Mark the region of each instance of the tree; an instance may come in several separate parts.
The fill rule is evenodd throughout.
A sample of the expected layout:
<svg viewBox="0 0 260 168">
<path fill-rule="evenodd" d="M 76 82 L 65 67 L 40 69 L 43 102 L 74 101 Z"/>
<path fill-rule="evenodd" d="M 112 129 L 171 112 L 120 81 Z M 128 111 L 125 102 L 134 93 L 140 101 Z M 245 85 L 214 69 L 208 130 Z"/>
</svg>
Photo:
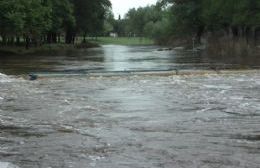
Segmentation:
<svg viewBox="0 0 260 168">
<path fill-rule="evenodd" d="M 32 42 L 37 46 L 41 37 L 43 33 L 49 30 L 51 26 L 51 8 L 48 6 L 44 6 L 42 1 L 40 0 L 19 0 L 22 4 L 23 8 L 24 24 L 23 31 L 25 38 L 26 44 L 26 48 L 28 49 L 31 42 Z"/>
<path fill-rule="evenodd" d="M 74 0 L 73 2 L 75 9 L 76 27 L 76 31 L 82 33 L 84 38 L 83 42 L 87 40 L 85 39 L 88 34 L 95 35 L 99 35 L 97 34 L 103 30 L 103 29 L 106 13 L 111 7 L 111 4 L 109 0 L 101 0 L 97 1 L 91 0 Z"/>
<path fill-rule="evenodd" d="M 114 18 L 113 12 L 111 10 L 107 10 L 105 15 L 104 26 L 104 34 L 107 35 L 111 32 L 114 31 L 115 23 L 116 25 L 116 20 Z"/>
<path fill-rule="evenodd" d="M 51 21 L 50 20 L 50 10 L 49 6 L 44 6 L 42 0 L 12 0 L 8 1 L 2 0 L 0 2 L 0 7 L 1 11 L 0 15 L 1 19 L 0 23 L 1 25 L 1 35 L 3 39 L 3 43 L 6 43 L 6 39 L 7 35 L 11 40 L 16 36 L 20 36 L 22 33 L 26 40 L 26 48 L 29 48 L 29 43 L 33 42 L 37 45 L 41 36 L 43 32 L 49 29 Z"/>
<path fill-rule="evenodd" d="M 66 32 L 69 28 L 74 27 L 75 27 L 75 21 L 73 4 L 68 0 L 51 0 L 49 5 L 51 6 L 51 18 L 52 22 L 51 27 L 47 34 L 47 39 L 48 43 L 52 43 L 52 42 L 56 43 L 57 41 L 57 36 L 60 36 L 61 33 Z"/>
<path fill-rule="evenodd" d="M 155 5 L 153 5 L 141 8 L 136 9 L 134 8 L 129 10 L 126 16 L 125 23 L 126 21 L 126 30 L 128 33 L 136 35 L 140 37 L 144 36 L 156 39 L 158 39 L 166 35 L 169 28 L 170 23 L 169 20 L 170 19 L 168 16 L 169 12 L 168 9 L 163 9 L 161 5 L 162 4 L 158 3 Z"/>
<path fill-rule="evenodd" d="M 178 32 L 188 33 L 192 35 L 196 35 L 199 43 L 201 35 L 205 32 L 218 32 L 223 30 L 230 34 L 234 37 L 244 37 L 249 38 L 250 34 L 254 34 L 256 27 L 259 27 L 260 19 L 260 4 L 259 0 L 195 0 L 160 0 L 163 5 L 171 4 L 172 18 L 174 21 L 173 25 L 177 28 L 173 31 Z"/>
<path fill-rule="evenodd" d="M 5 1 L 6 0 L 1 0 L 0 3 L 0 34 L 2 37 L 3 43 L 5 46 L 7 42 L 7 38 L 9 38 L 14 39 L 12 38 L 16 35 L 20 35 L 22 32 L 24 26 L 23 13 L 24 15 L 23 11 L 24 9 L 22 5 L 15 0 Z"/>
</svg>

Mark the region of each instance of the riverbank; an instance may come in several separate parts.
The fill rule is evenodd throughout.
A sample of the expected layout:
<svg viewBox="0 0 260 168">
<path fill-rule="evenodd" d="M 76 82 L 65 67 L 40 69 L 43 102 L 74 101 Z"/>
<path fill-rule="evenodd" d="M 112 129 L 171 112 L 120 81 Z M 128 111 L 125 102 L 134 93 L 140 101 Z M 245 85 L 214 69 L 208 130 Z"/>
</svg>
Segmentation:
<svg viewBox="0 0 260 168">
<path fill-rule="evenodd" d="M 49 55 L 57 54 L 67 52 L 72 52 L 81 49 L 91 48 L 100 47 L 100 45 L 96 43 L 92 42 L 88 42 L 86 43 L 78 44 L 72 45 L 74 44 L 63 44 L 65 43 L 57 44 L 46 44 L 36 47 L 32 47 L 29 49 L 24 48 L 26 47 L 18 46 L 1 46 L 0 49 L 0 56 L 2 55 L 6 56 L 7 55 Z"/>
<path fill-rule="evenodd" d="M 83 40 L 82 38 L 78 38 L 77 41 L 75 45 L 62 43 L 56 44 L 46 44 L 36 47 L 32 47 L 29 49 L 27 49 L 23 46 L 0 46 L 0 56 L 2 55 L 6 56 L 7 55 L 52 55 L 62 53 L 71 52 L 75 52 L 81 49 L 94 48 L 99 47 L 102 45 L 123 45 L 128 46 L 149 45 L 153 45 L 154 41 L 153 40 L 148 38 L 132 37 L 100 37 L 96 38 L 88 38 L 88 42 L 84 43 L 79 42 Z"/>
</svg>

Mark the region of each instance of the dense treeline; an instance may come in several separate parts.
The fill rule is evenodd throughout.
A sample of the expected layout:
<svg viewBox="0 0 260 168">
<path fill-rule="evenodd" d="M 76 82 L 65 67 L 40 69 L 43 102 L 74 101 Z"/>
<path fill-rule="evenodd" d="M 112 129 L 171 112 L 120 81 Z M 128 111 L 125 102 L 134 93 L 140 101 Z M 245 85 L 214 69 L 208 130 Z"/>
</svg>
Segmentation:
<svg viewBox="0 0 260 168">
<path fill-rule="evenodd" d="M 7 0 L 0 0 L 0 35 L 1 45 L 26 45 L 27 48 L 32 45 L 37 46 L 44 43 L 57 43 L 62 41 L 69 44 L 73 44 L 77 36 L 83 37 L 83 42 L 86 42 L 86 36 L 107 36 L 113 32 L 118 36 L 135 37 L 148 37 L 154 39 L 158 42 L 163 44 L 171 42 L 182 41 L 199 44 L 203 43 L 212 44 L 227 42 L 231 44 L 224 46 L 230 46 L 237 41 L 245 46 L 257 46 L 260 40 L 260 0 L 158 0 L 156 5 L 135 9 L 130 9 L 124 17 L 119 16 L 116 20 L 111 10 L 111 4 L 109 0 Z"/>
<path fill-rule="evenodd" d="M 37 45 L 45 43 L 56 43 L 61 41 L 61 37 L 65 37 L 65 43 L 71 44 L 75 42 L 76 35 L 81 35 L 85 37 L 88 35 L 96 36 L 103 31 L 103 26 L 107 10 L 109 11 L 111 4 L 109 0 L 34 0 L 0 0 L 0 27 L 1 45 L 21 45 L 21 41 L 25 44 L 27 49 L 31 45 Z"/>
<path fill-rule="evenodd" d="M 201 36 L 206 33 L 216 34 L 219 36 L 229 36 L 233 38 L 244 38 L 250 41 L 256 41 L 257 35 L 258 30 L 259 32 L 260 20 L 260 0 L 163 0 L 164 3 L 172 4 L 172 7 L 170 9 L 173 14 L 172 17 L 172 25 L 175 26 L 177 31 L 183 33 L 189 33 L 195 37 L 196 37 L 197 41 L 201 43 Z"/>
<path fill-rule="evenodd" d="M 131 9 L 123 20 L 118 20 L 117 23 L 121 29 L 114 29 L 121 35 L 127 35 L 144 36 L 152 38 L 159 42 L 164 43 L 178 41 L 188 41 L 191 43 L 196 42 L 197 44 L 201 44 L 203 39 L 207 39 L 207 44 L 212 39 L 218 40 L 227 41 L 243 41 L 243 44 L 254 46 L 260 41 L 260 0 L 159 0 L 156 5 L 135 9 Z"/>
</svg>

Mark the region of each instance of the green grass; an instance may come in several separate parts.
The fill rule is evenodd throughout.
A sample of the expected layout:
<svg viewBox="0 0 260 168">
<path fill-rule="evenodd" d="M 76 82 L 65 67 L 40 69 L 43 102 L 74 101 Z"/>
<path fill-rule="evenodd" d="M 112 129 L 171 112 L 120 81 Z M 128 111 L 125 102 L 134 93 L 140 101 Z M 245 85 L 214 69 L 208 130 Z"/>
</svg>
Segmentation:
<svg viewBox="0 0 260 168">
<path fill-rule="evenodd" d="M 78 49 L 91 48 L 96 47 L 100 47 L 95 43 L 96 44 L 90 43 L 85 43 L 83 44 L 77 44 L 73 45 L 69 44 L 46 44 L 36 47 L 30 47 L 30 49 L 25 49 L 25 47 L 23 46 L 1 46 L 0 49 L 0 55 L 40 55 L 44 54 L 49 55 L 61 53 L 61 54 L 65 52 L 72 51 L 77 51 Z"/>
<path fill-rule="evenodd" d="M 51 52 L 55 52 L 60 50 L 71 49 L 72 47 L 68 45 L 43 45 L 41 46 L 36 47 L 32 47 L 29 49 L 25 49 L 25 47 L 23 46 L 1 46 L 0 49 L 0 55 L 24 55 L 39 54 L 43 54 Z"/>
<path fill-rule="evenodd" d="M 134 37 L 114 37 L 116 38 L 112 37 L 99 37 L 95 40 L 90 38 L 91 39 L 87 39 L 90 40 L 90 41 L 95 43 L 95 42 L 102 45 L 112 44 L 117 45 L 150 45 L 154 44 L 154 41 L 150 39 L 146 38 Z"/>
<path fill-rule="evenodd" d="M 76 51 L 79 49 L 90 48 L 97 47 L 100 45 L 106 45 L 110 44 L 117 45 L 150 45 L 154 44 L 154 41 L 150 39 L 146 38 L 134 37 L 115 37 L 117 38 L 109 37 L 98 37 L 97 39 L 91 38 L 87 38 L 88 42 L 83 44 L 81 43 L 82 41 L 82 37 L 77 37 L 76 40 L 75 45 L 70 45 L 62 43 L 60 44 L 45 44 L 41 46 L 35 47 L 32 46 L 29 50 L 26 50 L 24 46 L 0 46 L 0 55 L 40 55 L 44 54 L 49 55 L 60 53 L 68 51 Z"/>
</svg>

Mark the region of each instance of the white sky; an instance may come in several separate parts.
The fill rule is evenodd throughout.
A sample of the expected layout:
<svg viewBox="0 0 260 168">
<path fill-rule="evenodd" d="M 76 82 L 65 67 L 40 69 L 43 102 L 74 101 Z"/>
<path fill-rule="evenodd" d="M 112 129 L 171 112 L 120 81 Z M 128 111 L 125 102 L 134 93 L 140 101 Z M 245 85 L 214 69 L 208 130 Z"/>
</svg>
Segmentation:
<svg viewBox="0 0 260 168">
<path fill-rule="evenodd" d="M 156 0 L 111 0 L 112 4 L 113 12 L 115 16 L 116 20 L 117 19 L 119 14 L 120 14 L 122 18 L 123 18 L 126 13 L 127 13 L 130 8 L 134 8 L 143 7 L 149 5 L 155 4 L 158 1 Z"/>
</svg>

